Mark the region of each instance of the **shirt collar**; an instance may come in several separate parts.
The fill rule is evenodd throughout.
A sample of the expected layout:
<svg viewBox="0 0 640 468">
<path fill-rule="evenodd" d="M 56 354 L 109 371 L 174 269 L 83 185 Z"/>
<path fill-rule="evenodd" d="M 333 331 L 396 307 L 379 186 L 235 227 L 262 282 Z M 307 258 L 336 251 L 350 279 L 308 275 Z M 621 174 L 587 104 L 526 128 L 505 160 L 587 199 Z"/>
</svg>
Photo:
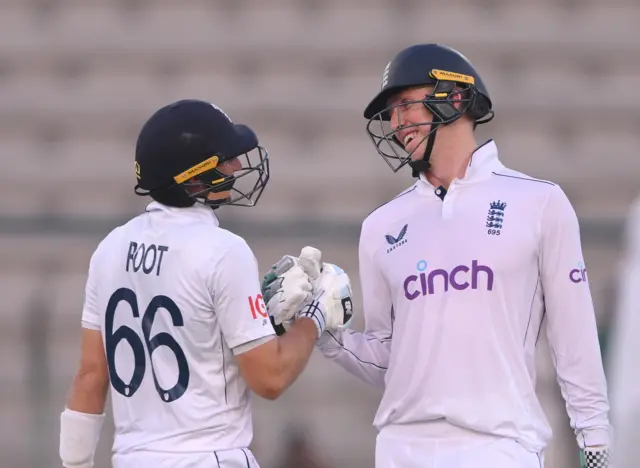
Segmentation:
<svg viewBox="0 0 640 468">
<path fill-rule="evenodd" d="M 190 207 L 171 207 L 155 201 L 152 201 L 146 206 L 145 211 L 149 213 L 156 212 L 161 212 L 173 216 L 187 216 L 199 218 L 203 218 L 208 220 L 213 219 L 215 225 L 218 226 L 220 225 L 218 217 L 211 208 L 200 203 L 196 203 Z"/>
<path fill-rule="evenodd" d="M 460 179 L 455 179 L 457 184 L 466 185 L 478 182 L 487 178 L 495 171 L 504 167 L 499 159 L 497 147 L 493 140 L 489 140 L 474 150 L 464 177 Z M 423 173 L 420 173 L 418 185 L 428 188 L 432 191 L 436 189 L 428 180 Z"/>
</svg>

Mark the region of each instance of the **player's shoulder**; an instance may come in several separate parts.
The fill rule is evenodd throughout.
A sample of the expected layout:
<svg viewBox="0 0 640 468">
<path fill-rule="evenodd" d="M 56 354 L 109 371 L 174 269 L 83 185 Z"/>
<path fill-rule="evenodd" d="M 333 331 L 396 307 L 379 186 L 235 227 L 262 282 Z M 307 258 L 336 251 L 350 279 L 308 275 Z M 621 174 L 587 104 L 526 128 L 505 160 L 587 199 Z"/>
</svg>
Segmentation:
<svg viewBox="0 0 640 468">
<path fill-rule="evenodd" d="M 113 257 L 111 254 L 121 242 L 127 230 L 127 226 L 131 221 L 131 220 L 126 223 L 117 226 L 109 231 L 100 241 L 94 250 L 91 259 L 91 263 L 102 262 L 109 262 Z"/>
<path fill-rule="evenodd" d="M 530 214 L 537 213 L 539 217 L 551 216 L 563 216 L 569 219 L 576 218 L 575 210 L 571 201 L 558 182 L 533 177 L 524 173 L 504 167 L 493 172 L 493 182 L 500 185 L 503 193 L 518 201 L 521 208 L 521 212 Z"/>
<path fill-rule="evenodd" d="M 408 211 L 413 210 L 417 196 L 417 182 L 412 185 L 401 192 L 390 200 L 375 208 L 364 220 L 362 224 L 362 231 L 374 230 L 382 225 L 386 225 L 393 221 L 393 219 L 405 217 Z"/>
<path fill-rule="evenodd" d="M 167 241 L 188 255 L 192 254 L 202 258 L 206 261 L 210 261 L 212 255 L 216 256 L 228 249 L 247 246 L 246 242 L 243 237 L 221 226 L 218 218 L 210 208 L 202 206 L 196 206 L 184 209 L 170 209 L 167 216 L 157 211 L 150 211 L 138 217 L 141 229 L 153 229 L 157 226 L 163 227 L 167 236 Z M 144 216 L 150 216 L 149 220 Z M 155 213 L 156 217 L 151 218 Z"/>
<path fill-rule="evenodd" d="M 251 248 L 245 238 L 240 235 L 229 230 L 218 226 L 216 229 L 218 241 L 218 245 L 216 246 L 216 250 L 224 252 L 249 252 L 253 253 Z"/>
<path fill-rule="evenodd" d="M 549 191 L 558 186 L 558 184 L 552 181 L 534 177 L 524 173 L 503 166 L 492 172 L 494 182 L 513 186 L 515 190 L 536 190 Z"/>
<path fill-rule="evenodd" d="M 525 173 L 502 166 L 492 172 L 492 183 L 500 185 L 507 191 L 517 195 L 523 198 L 528 198 L 537 203 L 543 202 L 551 197 L 566 197 L 560 185 L 556 182 L 545 179 L 537 178 Z"/>
<path fill-rule="evenodd" d="M 214 265 L 221 261 L 229 261 L 240 257 L 244 258 L 254 256 L 253 251 L 244 237 L 226 228 L 222 227 L 216 222 L 202 224 L 191 224 L 186 230 L 176 234 L 175 241 L 181 243 L 181 250 L 187 251 L 190 257 L 194 256 L 200 258 L 203 263 L 209 265 Z"/>
<path fill-rule="evenodd" d="M 188 257 L 199 257 L 206 261 L 211 261 L 213 257 L 218 257 L 227 250 L 250 249 L 244 238 L 230 230 L 220 227 L 212 216 L 210 222 L 205 217 L 197 222 L 174 223 L 164 234 L 164 238 L 173 248 L 177 248 Z M 100 242 L 94 251 L 93 258 L 103 258 L 107 261 L 113 257 L 112 252 L 121 250 L 123 245 L 129 245 L 130 240 L 138 238 L 147 231 L 156 231 L 162 225 L 162 221 L 150 221 L 152 213 L 146 211 L 112 229 Z"/>
</svg>

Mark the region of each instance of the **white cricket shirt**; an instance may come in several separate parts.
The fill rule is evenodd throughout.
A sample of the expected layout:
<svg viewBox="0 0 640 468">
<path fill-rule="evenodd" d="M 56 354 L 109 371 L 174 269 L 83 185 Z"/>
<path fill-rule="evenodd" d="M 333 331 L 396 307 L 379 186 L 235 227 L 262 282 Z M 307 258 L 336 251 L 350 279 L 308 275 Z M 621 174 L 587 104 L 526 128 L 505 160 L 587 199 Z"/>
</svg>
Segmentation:
<svg viewBox="0 0 640 468">
<path fill-rule="evenodd" d="M 608 402 L 588 278 L 582 255 L 578 221 L 570 202 L 558 186 L 508 169 L 500 161 L 493 140 L 476 150 L 464 179 L 453 181 L 443 201 L 424 177 L 392 201 L 372 212 L 362 225 L 359 254 L 365 324 L 365 333 L 347 331 L 320 343 L 323 353 L 357 376 L 385 389 L 374 423 L 379 430 L 388 426 L 418 424 L 443 417 L 452 424 L 484 433 L 516 439 L 528 449 L 537 452 L 545 447 L 552 433 L 535 392 L 535 348 L 545 322 L 563 396 L 580 446 L 608 444 Z"/>
<path fill-rule="evenodd" d="M 211 452 L 215 450 L 248 447 L 252 439 L 250 394 L 233 358 L 232 349 L 251 341 L 275 334 L 261 296 L 257 262 L 250 248 L 242 238 L 220 227 L 217 218 L 210 208 L 200 205 L 188 208 L 171 208 L 153 201 L 144 213 L 112 231 L 99 245 L 91 259 L 82 319 L 84 327 L 99 328 L 102 332 L 110 375 L 112 400 L 116 432 L 113 450 L 117 454 L 141 450 L 161 452 Z"/>
</svg>

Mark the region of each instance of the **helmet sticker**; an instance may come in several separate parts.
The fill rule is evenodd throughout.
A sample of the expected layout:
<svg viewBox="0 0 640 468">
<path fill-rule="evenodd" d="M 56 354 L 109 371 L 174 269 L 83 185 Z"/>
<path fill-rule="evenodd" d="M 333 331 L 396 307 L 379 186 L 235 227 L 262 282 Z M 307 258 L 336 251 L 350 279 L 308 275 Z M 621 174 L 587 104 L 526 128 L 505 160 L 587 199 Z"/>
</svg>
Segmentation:
<svg viewBox="0 0 640 468">
<path fill-rule="evenodd" d="M 430 73 L 430 77 L 440 80 L 452 81 L 460 83 L 471 84 L 471 85 L 475 84 L 475 80 L 473 76 L 466 75 L 437 69 L 433 69 Z"/>
<path fill-rule="evenodd" d="M 386 66 L 384 70 L 382 78 L 382 82 L 381 89 L 384 89 L 388 83 L 389 73 L 390 66 L 392 62 L 389 62 Z"/>
</svg>

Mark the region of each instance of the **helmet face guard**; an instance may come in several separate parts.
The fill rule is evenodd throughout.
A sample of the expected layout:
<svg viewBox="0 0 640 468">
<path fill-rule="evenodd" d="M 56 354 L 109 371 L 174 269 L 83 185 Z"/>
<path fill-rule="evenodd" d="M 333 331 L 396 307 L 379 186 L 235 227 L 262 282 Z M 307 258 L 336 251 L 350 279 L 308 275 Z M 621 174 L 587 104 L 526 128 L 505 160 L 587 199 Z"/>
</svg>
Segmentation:
<svg viewBox="0 0 640 468">
<path fill-rule="evenodd" d="M 193 201 L 215 208 L 225 205 L 251 207 L 256 205 L 262 194 L 270 178 L 268 153 L 265 148 L 258 146 L 253 149 L 234 158 L 227 159 L 227 161 L 237 158 L 241 160 L 243 167 L 228 176 L 218 170 L 218 158 L 215 156 L 195 167 L 201 166 L 207 162 L 212 161 L 210 165 L 203 167 L 204 171 L 182 183 L 178 182 L 183 176 L 195 168 L 191 168 L 173 179 L 182 186 Z M 228 192 L 230 192 L 228 197 L 219 199 L 209 199 L 208 194 L 213 193 Z"/>
<path fill-rule="evenodd" d="M 258 145 L 252 149 L 237 156 L 227 157 L 223 163 L 237 158 L 243 161 L 242 167 L 231 175 L 226 175 L 219 171 L 220 157 L 213 156 L 175 176 L 172 183 L 163 187 L 152 190 L 146 190 L 136 186 L 135 193 L 141 196 L 149 195 L 157 201 L 171 206 L 184 207 L 193 206 L 196 202 L 209 206 L 214 209 L 224 205 L 229 205 L 250 207 L 256 205 L 264 190 L 270 178 L 268 153 L 265 148 Z M 208 199 L 210 193 L 227 192 L 231 192 L 226 198 Z"/>
<path fill-rule="evenodd" d="M 423 160 L 431 151 L 433 144 L 428 141 L 433 139 L 439 126 L 449 124 L 457 120 L 471 108 L 476 96 L 475 87 L 460 88 L 454 81 L 436 81 L 432 91 L 419 100 L 405 101 L 386 107 L 373 115 L 367 122 L 366 130 L 378 153 L 395 173 L 406 165 Z M 395 111 L 395 118 L 398 123 L 403 122 L 402 113 L 411 107 L 417 105 L 425 107 L 432 116 L 432 120 L 409 124 L 392 128 L 391 118 Z M 421 127 L 429 128 L 428 132 L 420 135 L 421 139 L 413 151 L 407 152 L 404 145 L 397 136 L 398 133 L 413 128 L 417 129 Z M 412 158 L 415 151 L 427 140 L 427 148 L 424 155 L 419 158 Z"/>
<path fill-rule="evenodd" d="M 443 125 L 449 125 L 464 115 L 469 116 L 476 126 L 490 121 L 493 117 L 492 104 L 485 86 L 474 67 L 463 55 L 451 48 L 435 44 L 419 44 L 401 51 L 386 67 L 382 77 L 382 88 L 365 109 L 364 116 L 367 120 L 366 130 L 378 153 L 394 172 L 407 165 L 411 166 L 414 178 L 430 167 L 429 160 L 434 146 L 438 128 Z M 412 128 L 420 129 L 424 134 L 418 135 L 421 139 L 416 147 L 424 146 L 424 154 L 414 156 L 415 150 L 407 153 L 404 143 L 398 137 L 399 132 L 405 133 Z M 417 88 L 430 88 L 421 99 L 389 105 L 389 100 L 403 91 Z M 411 106 L 424 106 L 432 116 L 423 121 L 406 123 L 402 116 Z M 404 126 L 397 128 L 392 128 L 391 117 L 396 124 Z"/>
<path fill-rule="evenodd" d="M 257 135 L 249 126 L 234 123 L 225 112 L 214 104 L 199 100 L 188 99 L 172 103 L 155 112 L 147 121 L 140 132 L 136 145 L 135 166 L 137 183 L 134 189 L 139 196 L 149 196 L 159 203 L 175 207 L 189 207 L 199 203 L 215 208 L 224 205 L 255 206 L 269 180 L 269 162 L 267 150 L 260 145 Z"/>
</svg>

